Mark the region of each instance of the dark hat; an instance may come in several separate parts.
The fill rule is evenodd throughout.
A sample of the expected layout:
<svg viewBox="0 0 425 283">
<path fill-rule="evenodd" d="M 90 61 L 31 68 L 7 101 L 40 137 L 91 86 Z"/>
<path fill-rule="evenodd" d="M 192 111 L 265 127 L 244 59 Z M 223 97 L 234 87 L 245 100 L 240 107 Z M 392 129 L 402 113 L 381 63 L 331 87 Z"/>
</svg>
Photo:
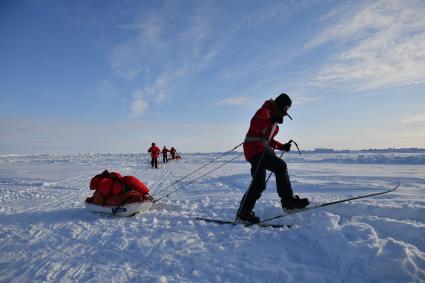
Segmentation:
<svg viewBox="0 0 425 283">
<path fill-rule="evenodd" d="M 282 93 L 274 100 L 280 111 L 282 112 L 283 116 L 288 116 L 292 121 L 292 117 L 283 109 L 287 106 L 291 107 L 292 105 L 292 101 L 289 96 L 286 93 Z"/>
<path fill-rule="evenodd" d="M 275 100 L 275 101 L 279 108 L 282 109 L 286 106 L 292 107 L 292 101 L 288 95 L 284 93 L 281 93 Z"/>
</svg>

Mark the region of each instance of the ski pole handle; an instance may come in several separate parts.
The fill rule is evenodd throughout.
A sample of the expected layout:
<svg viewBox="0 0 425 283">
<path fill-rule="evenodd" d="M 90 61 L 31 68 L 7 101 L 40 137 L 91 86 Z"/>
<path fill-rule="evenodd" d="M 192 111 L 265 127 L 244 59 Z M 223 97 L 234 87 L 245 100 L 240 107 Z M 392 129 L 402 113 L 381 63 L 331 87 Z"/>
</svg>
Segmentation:
<svg viewBox="0 0 425 283">
<path fill-rule="evenodd" d="M 301 152 L 298 146 L 298 145 L 295 141 L 291 139 L 289 142 L 290 143 L 294 143 L 298 151 L 300 156 L 301 156 Z"/>
</svg>

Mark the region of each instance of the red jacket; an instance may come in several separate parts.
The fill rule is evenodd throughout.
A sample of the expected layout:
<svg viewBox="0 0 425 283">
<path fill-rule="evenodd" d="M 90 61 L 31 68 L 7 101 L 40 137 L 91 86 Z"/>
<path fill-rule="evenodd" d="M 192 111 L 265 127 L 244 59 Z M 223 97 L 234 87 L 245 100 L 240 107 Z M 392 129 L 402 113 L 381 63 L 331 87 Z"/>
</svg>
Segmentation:
<svg viewBox="0 0 425 283">
<path fill-rule="evenodd" d="M 164 153 L 162 154 L 166 156 L 168 154 L 166 153 L 171 151 L 166 148 L 163 148 L 161 152 Z"/>
<path fill-rule="evenodd" d="M 277 124 L 269 143 L 268 142 L 274 124 L 271 120 L 271 117 L 278 112 L 277 106 L 273 100 L 267 100 L 262 106 L 255 114 L 251 120 L 250 127 L 248 131 L 243 145 L 244 153 L 246 160 L 249 160 L 253 157 L 264 152 L 267 146 L 268 147 L 281 150 L 284 146 L 279 142 L 274 140 L 274 137 L 278 134 L 279 128 Z"/>
<path fill-rule="evenodd" d="M 154 158 L 158 158 L 161 151 L 159 147 L 155 146 L 153 146 L 149 148 L 148 152 L 152 153 L 151 154 L 151 157 Z"/>
</svg>

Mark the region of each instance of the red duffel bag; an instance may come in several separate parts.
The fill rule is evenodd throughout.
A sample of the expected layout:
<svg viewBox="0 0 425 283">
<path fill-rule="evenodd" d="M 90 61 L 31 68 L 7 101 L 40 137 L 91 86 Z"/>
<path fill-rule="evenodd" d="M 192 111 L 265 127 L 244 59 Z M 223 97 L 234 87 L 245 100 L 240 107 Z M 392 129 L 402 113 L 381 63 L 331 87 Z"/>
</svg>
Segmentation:
<svg viewBox="0 0 425 283">
<path fill-rule="evenodd" d="M 125 176 L 121 178 L 121 179 L 127 187 L 127 188 L 131 190 L 135 190 L 143 194 L 143 195 L 148 194 L 150 190 L 148 188 L 145 184 L 135 177 L 133 176 Z"/>
<path fill-rule="evenodd" d="M 97 190 L 98 191 L 102 194 L 106 196 L 113 195 L 118 195 L 122 193 L 123 191 L 124 186 L 123 182 L 120 179 L 104 178 L 101 181 Z"/>
<path fill-rule="evenodd" d="M 103 179 L 108 178 L 113 178 L 118 179 L 122 178 L 121 174 L 120 174 L 116 172 L 109 172 L 108 170 L 104 170 L 102 173 L 97 175 L 91 179 L 90 184 L 90 188 L 91 190 L 95 190 L 99 189 L 100 184 Z"/>
<path fill-rule="evenodd" d="M 92 178 L 90 182 L 90 189 L 95 191 L 89 202 L 101 205 L 112 206 L 136 202 L 150 198 L 148 187 L 142 182 L 134 176 L 128 176 L 122 177 L 118 172 L 109 172 L 106 170 Z"/>
</svg>

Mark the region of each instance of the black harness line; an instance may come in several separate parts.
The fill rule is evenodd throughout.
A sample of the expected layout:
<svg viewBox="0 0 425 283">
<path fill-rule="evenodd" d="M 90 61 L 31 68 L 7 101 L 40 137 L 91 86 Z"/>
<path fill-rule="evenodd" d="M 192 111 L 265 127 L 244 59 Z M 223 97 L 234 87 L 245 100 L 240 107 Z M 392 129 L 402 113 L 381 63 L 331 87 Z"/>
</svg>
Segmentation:
<svg viewBox="0 0 425 283">
<path fill-rule="evenodd" d="M 173 193 L 174 193 L 191 184 L 213 172 L 219 169 L 229 163 L 243 155 L 243 153 L 240 153 L 235 157 L 217 167 L 211 170 L 195 179 L 185 184 L 182 184 L 182 186 L 161 197 L 152 201 L 155 203 L 159 201 L 164 198 L 168 197 Z"/>
<path fill-rule="evenodd" d="M 197 172 L 211 164 L 229 153 L 234 151 L 244 143 L 242 142 L 230 150 L 225 152 L 217 157 L 213 159 L 197 169 L 193 171 L 181 178 L 175 181 L 171 184 L 162 189 L 158 190 L 152 197 L 153 198 L 152 202 L 155 203 L 165 198 L 167 198 L 172 194 L 195 182 L 200 179 L 219 169 L 243 155 L 243 153 L 241 153 L 229 160 L 211 170 L 187 183 L 183 184 L 179 187 L 169 192 L 162 196 L 155 198 L 153 196 L 157 196 L 178 183 Z M 301 152 L 299 149 L 298 145 L 294 140 L 290 140 L 289 143 L 294 143 L 301 157 Z M 266 185 L 270 178 L 272 173 L 271 171 L 266 181 Z M 281 159 L 284 153 L 283 150 L 280 157 Z"/>
<path fill-rule="evenodd" d="M 225 152 L 224 153 L 208 162 L 199 168 L 195 170 L 181 178 L 175 181 L 171 184 L 162 189 L 158 190 L 154 195 L 158 195 L 162 192 L 166 191 L 167 189 L 171 187 L 197 172 L 204 168 L 215 161 L 221 158 L 227 154 L 234 151 L 242 145 L 244 143 L 240 143 L 232 149 Z M 183 186 L 176 190 L 171 192 L 166 195 L 167 197 L 172 193 L 184 187 L 186 185 L 183 185 Z M 155 199 L 154 198 L 154 203 L 164 198 L 166 196 Z M 202 176 L 205 176 L 210 173 L 218 169 L 218 168 L 211 171 L 204 175 Z M 228 163 L 236 158 L 233 159 L 223 164 L 221 167 Z M 193 181 L 189 182 L 191 183 L 185 184 L 187 185 L 193 183 Z M 243 155 L 241 154 L 236 157 Z M 195 179 L 196 180 L 200 178 Z"/>
</svg>

